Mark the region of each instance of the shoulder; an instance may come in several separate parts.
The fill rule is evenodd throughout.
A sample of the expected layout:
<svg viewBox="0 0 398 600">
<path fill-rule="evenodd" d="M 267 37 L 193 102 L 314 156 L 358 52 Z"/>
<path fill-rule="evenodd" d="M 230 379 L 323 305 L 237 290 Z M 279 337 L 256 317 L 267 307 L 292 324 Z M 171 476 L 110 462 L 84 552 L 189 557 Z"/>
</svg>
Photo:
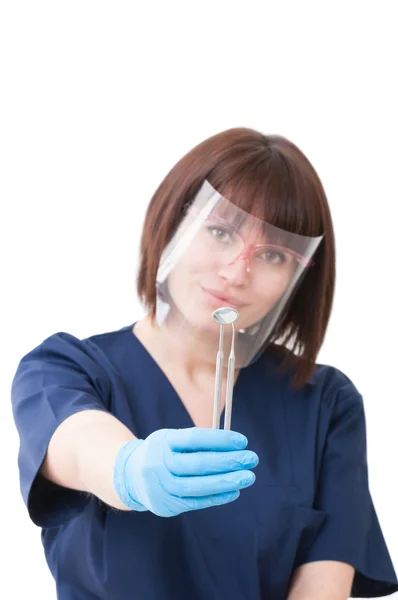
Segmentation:
<svg viewBox="0 0 398 600">
<path fill-rule="evenodd" d="M 335 366 L 320 363 L 316 363 L 314 371 L 307 384 L 308 390 L 315 390 L 322 396 L 323 402 L 327 404 L 334 400 L 350 399 L 353 398 L 358 400 L 362 398 L 355 384 L 348 375 L 339 368 Z"/>
<path fill-rule="evenodd" d="M 83 342 L 92 347 L 95 346 L 104 350 L 111 347 L 115 344 L 119 344 L 123 341 L 129 340 L 128 338 L 132 337 L 132 330 L 133 324 L 122 327 L 122 328 L 94 334 L 82 339 Z"/>
<path fill-rule="evenodd" d="M 84 337 L 79 337 L 69 332 L 61 331 L 54 333 L 46 338 L 35 348 L 30 352 L 49 353 L 56 355 L 67 354 L 72 358 L 82 354 L 95 360 L 99 356 L 109 354 L 114 345 L 119 346 L 123 341 L 128 339 L 128 333 L 131 332 L 132 324 L 119 329 L 105 332 L 97 333 Z"/>
<path fill-rule="evenodd" d="M 114 362 L 112 358 L 112 347 L 120 347 L 121 337 L 124 331 L 128 331 L 132 327 L 128 326 L 118 330 L 96 334 L 83 338 L 66 331 L 59 331 L 50 335 L 23 355 L 17 367 L 16 377 L 22 374 L 35 372 L 43 374 L 45 372 L 57 374 L 64 372 L 87 375 L 94 380 L 109 383 L 109 376 L 114 369 Z"/>
<path fill-rule="evenodd" d="M 362 404 L 362 397 L 357 387 L 348 374 L 338 367 L 333 365 L 316 362 L 313 372 L 305 385 L 302 389 L 295 391 L 290 388 L 289 383 L 294 367 L 295 360 L 300 361 L 299 357 L 295 357 L 292 351 L 285 347 L 272 344 L 267 352 L 268 357 L 271 362 L 276 368 L 275 373 L 288 357 L 293 366 L 284 374 L 279 375 L 281 381 L 283 385 L 289 388 L 291 395 L 295 398 L 305 398 L 313 400 L 317 399 L 321 407 L 332 408 L 336 402 L 354 403 Z"/>
</svg>

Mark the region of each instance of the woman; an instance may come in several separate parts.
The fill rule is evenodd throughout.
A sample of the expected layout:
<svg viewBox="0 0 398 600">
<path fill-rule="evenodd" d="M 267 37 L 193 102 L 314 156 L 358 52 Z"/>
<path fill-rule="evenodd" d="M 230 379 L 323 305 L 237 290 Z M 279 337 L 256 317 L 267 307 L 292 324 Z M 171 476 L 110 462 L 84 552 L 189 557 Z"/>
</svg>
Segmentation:
<svg viewBox="0 0 398 600">
<path fill-rule="evenodd" d="M 280 136 L 266 136 L 252 129 L 236 128 L 217 134 L 195 147 L 175 165 L 156 191 L 148 207 L 141 243 L 138 294 L 148 310 L 144 319 L 122 329 L 80 340 L 68 333 L 55 333 L 21 359 L 12 384 L 13 415 L 21 438 L 19 461 L 22 494 L 33 522 L 41 527 L 46 557 L 61 600 L 196 599 L 288 600 L 383 596 L 398 591 L 397 580 L 370 495 L 368 484 L 365 420 L 362 397 L 348 377 L 336 368 L 315 363 L 331 313 L 335 276 L 335 254 L 333 228 L 324 189 L 311 164 L 295 145 Z M 234 326 L 223 326 L 224 350 L 235 347 L 232 429 L 226 419 L 227 368 L 221 368 L 221 418 L 212 405 L 220 327 L 213 319 L 213 312 L 227 305 L 238 318 Z"/>
</svg>

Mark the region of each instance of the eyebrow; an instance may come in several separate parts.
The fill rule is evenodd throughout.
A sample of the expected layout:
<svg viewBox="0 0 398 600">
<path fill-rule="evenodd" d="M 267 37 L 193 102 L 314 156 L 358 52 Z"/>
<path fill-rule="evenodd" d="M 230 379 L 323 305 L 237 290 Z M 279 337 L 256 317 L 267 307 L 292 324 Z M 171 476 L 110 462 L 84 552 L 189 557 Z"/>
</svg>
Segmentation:
<svg viewBox="0 0 398 600">
<path fill-rule="evenodd" d="M 286 246 L 286 236 L 272 226 L 258 219 L 258 227 L 262 236 L 264 237 L 264 246 L 268 243 L 277 245 Z M 212 214 L 208 216 L 216 221 L 231 227 L 235 229 L 239 233 L 239 229 L 250 216 L 251 215 L 240 215 L 236 213 L 235 219 L 229 220 L 225 219 L 223 216 L 212 213 Z"/>
</svg>

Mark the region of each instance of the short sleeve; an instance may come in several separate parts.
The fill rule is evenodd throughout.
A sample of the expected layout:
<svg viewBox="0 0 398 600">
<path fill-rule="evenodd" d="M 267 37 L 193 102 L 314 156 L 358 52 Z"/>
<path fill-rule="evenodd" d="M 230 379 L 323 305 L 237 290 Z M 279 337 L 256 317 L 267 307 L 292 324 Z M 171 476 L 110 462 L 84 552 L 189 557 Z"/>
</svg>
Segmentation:
<svg viewBox="0 0 398 600">
<path fill-rule="evenodd" d="M 348 394 L 338 395 L 331 414 L 327 439 L 322 458 L 314 508 L 326 513 L 326 520 L 315 541 L 300 560 L 300 564 L 314 561 L 333 560 L 348 563 L 356 569 L 350 597 L 370 598 L 389 595 L 398 590 L 397 577 L 382 532 L 368 486 L 368 477 L 366 427 L 363 399 L 354 385 Z"/>
<path fill-rule="evenodd" d="M 18 366 L 11 385 L 11 396 L 14 419 L 19 435 L 20 443 L 18 459 L 21 492 L 32 522 L 41 527 L 51 527 L 63 524 L 84 508 L 90 497 L 87 493 L 59 486 L 41 476 L 39 471 L 44 460 L 51 437 L 59 425 L 69 416 L 83 410 L 96 410 L 107 411 L 106 400 L 109 394 L 110 382 L 105 370 L 95 358 L 95 353 L 88 343 L 82 341 L 67 333 L 61 332 L 51 336 L 23 357 Z"/>
</svg>

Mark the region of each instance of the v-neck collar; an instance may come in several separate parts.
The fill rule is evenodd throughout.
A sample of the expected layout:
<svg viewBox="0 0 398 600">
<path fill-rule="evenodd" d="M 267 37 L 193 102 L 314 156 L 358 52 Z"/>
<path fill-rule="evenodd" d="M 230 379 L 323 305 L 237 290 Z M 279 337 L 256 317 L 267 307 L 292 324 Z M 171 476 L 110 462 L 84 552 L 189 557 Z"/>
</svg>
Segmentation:
<svg viewBox="0 0 398 600">
<path fill-rule="evenodd" d="M 139 347 L 154 368 L 157 375 L 164 383 L 169 390 L 172 396 L 176 399 L 176 403 L 180 412 L 182 411 L 182 421 L 186 421 L 185 427 L 196 427 L 196 426 L 190 414 L 174 386 L 158 363 L 146 347 L 134 333 L 134 326 L 136 325 L 137 321 L 126 329 L 133 340 Z M 244 379 L 248 376 L 248 371 L 252 368 L 251 364 L 247 367 L 241 368 L 233 387 L 233 395 L 232 416 L 236 406 L 239 405 L 240 399 L 239 391 L 243 384 Z M 220 427 L 223 427 L 225 414 L 225 405 L 220 415 Z"/>
</svg>

